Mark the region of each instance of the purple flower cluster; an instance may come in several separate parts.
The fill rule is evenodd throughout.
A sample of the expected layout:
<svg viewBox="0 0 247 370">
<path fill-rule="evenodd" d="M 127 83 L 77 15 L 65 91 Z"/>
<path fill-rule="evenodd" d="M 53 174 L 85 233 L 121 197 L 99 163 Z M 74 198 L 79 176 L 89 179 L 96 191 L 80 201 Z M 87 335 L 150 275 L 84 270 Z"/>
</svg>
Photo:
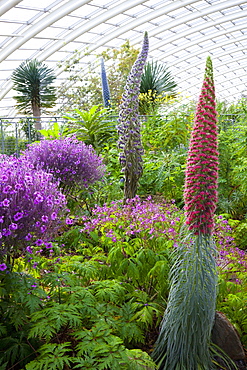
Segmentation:
<svg viewBox="0 0 247 370">
<path fill-rule="evenodd" d="M 137 183 L 142 174 L 143 169 L 142 166 L 142 159 L 143 149 L 141 141 L 139 111 L 139 98 L 141 79 L 144 67 L 148 54 L 149 43 L 147 31 L 146 33 L 145 31 L 142 49 L 135 62 L 127 79 L 125 87 L 125 91 L 122 97 L 122 102 L 119 108 L 118 133 L 119 137 L 118 146 L 121 151 L 120 156 L 120 163 L 125 174 L 125 199 L 131 199 L 136 195 Z"/>
<path fill-rule="evenodd" d="M 217 264 L 220 270 L 220 271 L 232 273 L 233 272 L 237 273 L 240 272 L 247 272 L 247 252 L 238 248 L 235 243 L 233 236 L 233 232 L 231 227 L 229 224 L 228 220 L 224 219 L 222 215 L 215 217 L 214 238 L 217 244 L 218 248 Z"/>
<path fill-rule="evenodd" d="M 69 138 L 62 138 L 55 140 L 44 140 L 38 143 L 33 144 L 22 154 L 33 164 L 35 168 L 42 169 L 52 174 L 55 179 L 59 181 L 62 188 L 67 191 L 76 187 L 87 187 L 102 178 L 105 168 L 100 157 L 96 153 L 93 148 L 80 141 L 73 137 Z"/>
<path fill-rule="evenodd" d="M 137 195 L 136 197 L 128 200 L 125 204 L 121 201 L 112 202 L 110 206 L 106 205 L 102 207 L 98 206 L 93 209 L 93 215 L 90 219 L 84 218 L 85 223 L 81 232 L 89 233 L 93 231 L 102 233 L 109 238 L 112 242 L 123 241 L 127 237 L 140 237 L 143 241 L 155 238 L 162 237 L 166 240 L 176 241 L 179 236 L 179 227 L 183 218 L 183 212 L 176 207 L 173 203 L 162 201 L 164 202 L 155 203 L 150 197 L 142 201 Z"/>
<path fill-rule="evenodd" d="M 0 169 L 0 244 L 2 253 L 11 253 L 21 249 L 31 244 L 41 245 L 56 233 L 57 229 L 61 226 L 59 218 L 60 213 L 66 211 L 66 203 L 65 196 L 60 192 L 56 183 L 52 180 L 52 175 L 40 170 L 34 169 L 32 164 L 24 157 L 18 158 L 1 156 L 0 160 L 1 164 Z"/>
<path fill-rule="evenodd" d="M 207 58 L 204 80 L 196 111 L 195 120 L 192 132 L 188 154 L 185 187 L 184 197 L 185 201 L 186 218 L 186 222 L 189 226 L 189 229 L 194 231 L 195 234 L 201 233 L 206 234 L 211 234 L 214 225 L 213 221 L 217 198 L 218 159 L 217 142 L 217 123 L 215 107 L 215 97 L 213 73 L 211 58 Z"/>
</svg>

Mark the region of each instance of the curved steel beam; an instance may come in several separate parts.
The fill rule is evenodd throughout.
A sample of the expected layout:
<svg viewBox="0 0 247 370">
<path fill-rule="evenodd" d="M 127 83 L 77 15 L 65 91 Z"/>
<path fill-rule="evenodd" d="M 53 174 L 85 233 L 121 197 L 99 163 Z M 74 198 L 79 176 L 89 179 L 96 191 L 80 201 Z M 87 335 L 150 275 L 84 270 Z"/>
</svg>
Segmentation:
<svg viewBox="0 0 247 370">
<path fill-rule="evenodd" d="M 196 32 L 200 32 L 205 30 L 213 26 L 221 25 L 221 24 L 247 16 L 247 10 L 244 10 L 237 12 L 228 16 L 224 17 L 224 22 L 221 18 L 214 21 L 207 22 L 202 25 L 196 27 L 192 27 L 187 31 L 183 31 L 183 37 L 185 37 L 195 33 Z M 235 26 L 230 28 L 226 30 L 217 32 L 216 37 L 217 37 L 222 34 L 223 35 L 232 32 L 234 32 L 234 28 L 236 27 L 236 30 L 241 30 L 242 25 L 238 25 L 240 26 Z M 163 41 L 151 45 L 150 50 L 150 51 L 155 50 L 167 44 L 168 43 Z M 178 34 L 168 39 L 168 42 L 171 43 L 175 41 L 180 39 L 181 35 Z M 207 40 L 212 39 L 212 35 L 208 35 L 210 36 L 203 36 L 203 41 Z M 196 41 L 189 42 L 188 45 L 194 45 L 198 43 L 196 39 Z M 186 46 L 183 47 L 177 48 L 176 47 L 176 52 L 179 48 L 179 50 L 183 50 Z M 168 55 L 167 52 L 166 55 Z"/>
<path fill-rule="evenodd" d="M 217 80 L 218 80 L 219 77 L 223 76 L 228 80 L 227 74 L 228 75 L 229 73 L 233 73 L 235 74 L 235 71 L 242 70 L 243 70 L 247 69 L 247 64 L 246 66 L 242 66 L 240 65 L 236 68 L 235 66 L 233 70 L 230 70 L 219 73 L 218 72 L 214 72 L 214 79 Z M 196 78 L 198 77 L 198 73 L 196 74 L 190 74 L 189 78 Z M 201 77 L 202 75 L 201 84 L 202 82 L 204 72 L 204 68 L 202 68 L 201 71 Z M 233 78 L 241 78 L 242 76 L 246 76 L 246 74 L 240 76 L 238 75 L 236 75 L 237 76 Z M 187 78 L 183 80 L 181 81 L 183 82 L 188 82 L 189 79 Z M 245 59 L 247 58 L 243 56 L 240 60 Z M 230 63 L 234 63 L 235 62 L 234 60 Z M 216 68 L 214 67 L 215 71 L 217 67 Z M 205 66 L 205 63 L 204 64 Z"/>
<path fill-rule="evenodd" d="M 203 54 L 210 54 L 213 56 L 212 50 L 217 49 L 220 47 L 223 47 L 237 42 L 246 41 L 247 39 L 246 35 L 243 36 L 238 38 L 239 39 L 233 40 L 232 39 L 218 44 L 213 47 L 211 47 L 209 51 L 203 51 L 201 50 L 190 54 L 190 57 L 194 57 L 199 55 L 203 56 Z M 180 63 L 184 61 L 188 60 L 188 54 L 187 57 L 182 58 L 177 61 L 178 62 L 173 62 L 172 66 L 175 66 Z M 186 71 L 187 71 L 197 66 L 198 66 L 198 61 L 196 64 L 196 62 L 192 64 L 187 66 L 186 67 Z M 225 55 L 229 55 L 229 51 L 225 52 L 215 56 L 215 58 L 219 58 Z M 235 52 L 239 51 L 240 50 L 245 50 L 246 52 L 246 45 L 245 47 L 236 49 Z M 179 73 L 180 72 L 176 73 L 179 74 Z"/>
<path fill-rule="evenodd" d="M 1 16 L 9 10 L 20 3 L 23 0 L 11 0 L 7 1 L 5 0 L 1 0 L 0 3 L 0 16 Z"/>
<path fill-rule="evenodd" d="M 180 25 L 188 22 L 208 15 L 217 12 L 224 10 L 230 7 L 239 5 L 244 4 L 246 4 L 246 0 L 234 0 L 234 5 L 232 1 L 233 0 L 228 0 L 212 5 L 210 5 L 206 8 L 200 11 L 197 11 L 183 17 L 181 17 L 170 22 L 163 26 L 153 28 L 152 30 L 148 32 L 149 36 L 149 37 L 153 37 L 157 35 L 158 34 L 171 29 Z M 133 45 L 140 42 L 140 37 L 136 37 L 131 40 Z M 165 41 L 169 43 L 169 38 Z"/>
<path fill-rule="evenodd" d="M 115 38 L 147 22 L 151 21 L 157 17 L 159 17 L 164 14 L 166 14 L 177 9 L 181 8 L 181 6 L 187 6 L 192 4 L 198 1 L 199 0 L 195 0 L 191 1 L 192 0 L 188 1 L 184 1 L 182 3 L 178 1 L 174 3 L 166 5 L 161 8 L 157 9 L 150 13 L 132 20 L 126 24 L 120 27 L 116 30 L 112 32 L 108 35 L 100 39 L 100 42 L 93 45 L 87 49 L 89 53 L 90 52 L 95 50 L 99 47 L 105 44 Z"/>
<path fill-rule="evenodd" d="M 82 26 L 71 32 L 62 40 L 60 40 L 55 43 L 49 48 L 45 51 L 39 55 L 38 59 L 41 61 L 45 60 L 51 55 L 63 47 L 70 42 L 74 41 L 78 37 L 111 18 L 120 14 L 125 11 L 130 9 L 135 6 L 143 3 L 143 0 L 127 0 L 104 13 L 95 17 Z"/>
<path fill-rule="evenodd" d="M 17 49 L 37 34 L 64 16 L 75 10 L 85 4 L 90 2 L 90 0 L 70 0 L 65 4 L 58 8 L 38 22 L 29 28 L 22 34 L 18 38 L 13 40 L 6 48 L 4 48 L 0 54 L 0 63 L 4 60 Z"/>
<path fill-rule="evenodd" d="M 71 32 L 62 40 L 57 41 L 57 42 L 45 51 L 39 55 L 38 60 L 43 61 L 66 44 L 72 41 L 79 36 L 112 17 L 117 15 L 143 2 L 143 0 L 128 0 L 117 6 L 111 9 L 100 16 L 94 18 L 88 22 L 83 26 Z M 20 46 L 27 41 L 32 37 L 40 31 L 36 32 L 39 24 L 42 29 L 55 21 L 51 22 L 51 19 L 47 17 L 52 16 L 53 20 L 56 15 L 58 17 L 62 12 L 58 10 L 62 8 L 62 7 L 52 13 L 41 21 L 34 25 L 31 30 L 26 32 L 26 38 L 24 42 L 22 37 L 22 39 L 13 41 L 9 48 L 0 54 L 0 62 L 4 59 L 9 55 L 16 49 L 16 45 Z M 13 85 L 11 81 L 9 81 L 6 86 L 4 90 L 0 92 L 0 100 L 10 91 Z M 73 3 L 88 3 L 91 0 L 74 0 Z M 66 14 L 72 11 L 67 9 Z M 72 3 L 70 0 L 66 5 Z M 58 19 L 62 17 L 61 15 Z"/>
</svg>

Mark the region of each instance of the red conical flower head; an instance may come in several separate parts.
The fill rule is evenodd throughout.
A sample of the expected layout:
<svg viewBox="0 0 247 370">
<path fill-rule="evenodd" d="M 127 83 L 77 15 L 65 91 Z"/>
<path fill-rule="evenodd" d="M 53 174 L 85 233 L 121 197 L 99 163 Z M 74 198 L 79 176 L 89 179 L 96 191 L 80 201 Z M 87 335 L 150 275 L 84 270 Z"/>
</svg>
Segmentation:
<svg viewBox="0 0 247 370">
<path fill-rule="evenodd" d="M 184 194 L 186 217 L 186 224 L 188 224 L 190 230 L 194 230 L 195 234 L 201 233 L 206 234 L 211 234 L 213 227 L 213 218 L 217 200 L 218 157 L 217 144 L 217 113 L 215 109 L 215 94 L 212 62 L 210 56 L 207 59 L 203 84 L 196 111 L 194 125 L 192 131 L 187 161 L 185 188 Z"/>
</svg>

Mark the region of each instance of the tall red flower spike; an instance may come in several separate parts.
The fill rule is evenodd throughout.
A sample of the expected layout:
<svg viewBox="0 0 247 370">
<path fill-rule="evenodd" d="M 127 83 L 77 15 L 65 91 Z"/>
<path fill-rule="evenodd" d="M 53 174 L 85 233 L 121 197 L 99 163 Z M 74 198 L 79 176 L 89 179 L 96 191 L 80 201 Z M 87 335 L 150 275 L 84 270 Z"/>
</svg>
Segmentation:
<svg viewBox="0 0 247 370">
<path fill-rule="evenodd" d="M 211 234 L 213 229 L 213 218 L 217 200 L 218 157 L 217 144 L 217 122 L 215 106 L 215 93 L 212 62 L 210 57 L 207 57 L 206 66 L 203 84 L 196 111 L 194 125 L 192 131 L 187 161 L 185 188 L 184 194 L 186 217 L 186 223 L 189 227 L 196 235 L 200 233 L 205 234 Z"/>
</svg>

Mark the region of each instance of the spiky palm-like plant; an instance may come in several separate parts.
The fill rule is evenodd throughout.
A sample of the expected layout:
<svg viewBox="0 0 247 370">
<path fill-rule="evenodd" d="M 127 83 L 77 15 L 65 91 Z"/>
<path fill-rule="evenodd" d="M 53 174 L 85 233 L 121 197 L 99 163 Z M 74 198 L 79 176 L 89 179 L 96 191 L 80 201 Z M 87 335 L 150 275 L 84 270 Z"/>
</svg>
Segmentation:
<svg viewBox="0 0 247 370">
<path fill-rule="evenodd" d="M 47 66 L 43 63 L 35 59 L 22 62 L 14 71 L 11 78 L 13 82 L 13 89 L 20 93 L 13 98 L 17 101 L 17 108 L 21 113 L 28 114 L 33 114 L 34 117 L 40 117 L 43 109 L 54 107 L 56 99 L 55 91 L 55 87 L 51 85 L 56 78 L 52 69 Z M 39 118 L 35 121 L 37 130 L 41 129 L 40 119 Z"/>
<path fill-rule="evenodd" d="M 131 199 L 135 197 L 137 190 L 138 181 L 142 174 L 143 169 L 142 166 L 142 159 L 143 149 L 141 141 L 139 110 L 139 96 L 142 72 L 148 55 L 149 41 L 147 32 L 145 32 L 142 48 L 131 70 L 126 82 L 125 89 L 119 109 L 118 131 L 119 137 L 118 146 L 121 151 L 120 156 L 120 163 L 125 176 L 124 193 L 124 200 Z"/>
<path fill-rule="evenodd" d="M 184 195 L 186 215 L 186 224 L 181 244 L 175 251 L 175 258 L 170 277 L 171 284 L 167 307 L 163 319 L 159 336 L 153 353 L 153 357 L 158 365 L 159 370 L 211 370 L 213 366 L 210 350 L 211 331 L 214 322 L 216 295 L 217 276 L 215 258 L 215 249 L 212 235 L 213 227 L 213 217 L 216 205 L 217 191 L 218 158 L 217 145 L 217 134 L 213 72 L 211 58 L 207 58 L 204 80 L 196 111 L 195 121 L 192 131 L 187 162 L 185 190 Z"/>
<path fill-rule="evenodd" d="M 155 109 L 164 99 L 168 97 L 175 96 L 176 94 L 177 83 L 169 70 L 166 64 L 156 61 L 151 61 L 146 63 L 142 76 L 141 80 L 140 91 L 141 94 L 140 99 L 140 109 L 142 113 L 149 113 Z"/>
</svg>

